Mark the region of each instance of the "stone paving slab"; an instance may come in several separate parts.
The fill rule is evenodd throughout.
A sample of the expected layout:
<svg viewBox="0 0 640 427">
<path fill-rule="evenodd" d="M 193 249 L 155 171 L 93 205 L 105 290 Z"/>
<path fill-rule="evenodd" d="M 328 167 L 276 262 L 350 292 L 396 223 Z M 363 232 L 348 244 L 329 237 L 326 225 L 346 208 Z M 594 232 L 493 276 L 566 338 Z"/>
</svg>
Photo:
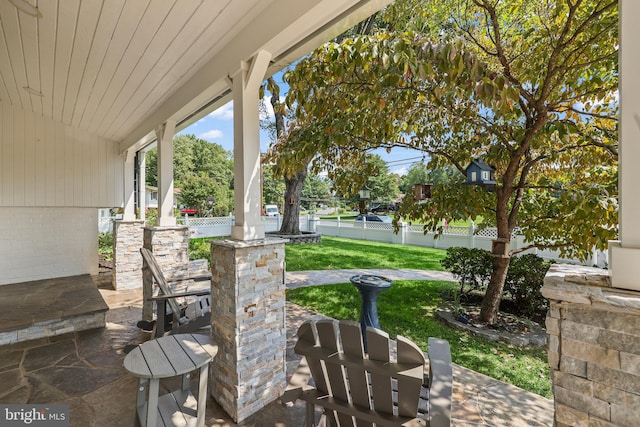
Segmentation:
<svg viewBox="0 0 640 427">
<path fill-rule="evenodd" d="M 0 345 L 9 344 L 21 341 L 25 341 L 82 330 L 103 327 L 105 320 L 105 313 L 109 308 L 98 291 L 92 275 L 80 275 L 4 285 L 0 286 Z"/>
</svg>

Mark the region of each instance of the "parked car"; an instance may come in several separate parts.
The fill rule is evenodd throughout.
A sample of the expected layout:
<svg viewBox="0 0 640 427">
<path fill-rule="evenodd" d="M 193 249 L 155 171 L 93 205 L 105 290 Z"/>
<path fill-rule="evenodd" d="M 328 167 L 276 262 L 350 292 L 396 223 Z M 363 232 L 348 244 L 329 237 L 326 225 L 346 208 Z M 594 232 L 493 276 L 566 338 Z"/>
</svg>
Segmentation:
<svg viewBox="0 0 640 427">
<path fill-rule="evenodd" d="M 398 209 L 397 208 L 395 204 L 382 204 L 374 206 L 370 210 L 374 213 L 387 212 L 394 212 Z"/>
<path fill-rule="evenodd" d="M 355 221 L 363 221 L 363 217 L 365 218 L 367 222 L 373 222 L 392 223 L 392 220 L 393 221 L 391 217 L 384 215 L 380 215 L 369 214 L 365 215 L 360 215 L 356 217 Z"/>
<path fill-rule="evenodd" d="M 266 205 L 265 208 L 265 215 L 268 217 L 274 217 L 279 215 L 279 213 L 277 205 Z"/>
</svg>

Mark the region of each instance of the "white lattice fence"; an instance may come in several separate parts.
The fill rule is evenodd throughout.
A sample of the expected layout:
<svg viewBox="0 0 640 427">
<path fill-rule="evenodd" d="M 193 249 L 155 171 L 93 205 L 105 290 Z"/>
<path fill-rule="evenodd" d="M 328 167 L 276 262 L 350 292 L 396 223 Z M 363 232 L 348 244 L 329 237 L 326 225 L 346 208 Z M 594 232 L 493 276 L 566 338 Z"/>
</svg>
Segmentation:
<svg viewBox="0 0 640 427">
<path fill-rule="evenodd" d="M 486 228 L 478 229 L 474 231 L 475 236 L 480 237 L 485 237 L 493 239 L 494 239 L 498 238 L 497 229 L 493 227 L 488 227 Z"/>
<path fill-rule="evenodd" d="M 453 235 L 464 236 L 469 236 L 471 231 L 470 227 L 466 226 L 445 226 L 443 229 L 443 234 Z"/>
</svg>

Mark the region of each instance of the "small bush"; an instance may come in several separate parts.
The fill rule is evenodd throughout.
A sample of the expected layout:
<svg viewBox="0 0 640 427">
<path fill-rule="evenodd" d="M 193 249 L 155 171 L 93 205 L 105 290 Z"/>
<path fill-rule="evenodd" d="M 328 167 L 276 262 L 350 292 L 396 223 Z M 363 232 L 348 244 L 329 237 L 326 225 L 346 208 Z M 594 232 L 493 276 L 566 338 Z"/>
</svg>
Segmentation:
<svg viewBox="0 0 640 427">
<path fill-rule="evenodd" d="M 545 260 L 534 254 L 527 254 L 511 258 L 506 280 L 504 291 L 510 295 L 512 302 L 518 311 L 530 318 L 535 314 L 548 309 L 548 301 L 541 294 L 540 290 L 543 285 L 544 278 L 550 268 L 551 262 Z"/>
<path fill-rule="evenodd" d="M 534 254 L 519 255 L 511 258 L 503 293 L 508 296 L 518 313 L 530 318 L 545 312 L 548 308 L 548 301 L 542 296 L 540 291 L 545 276 L 551 264 Z M 442 266 L 453 274 L 460 283 L 459 296 L 465 296 L 470 292 L 476 290 L 485 291 L 492 273 L 492 256 L 490 252 L 482 249 L 471 249 L 460 247 L 452 247 L 447 250 L 446 257 L 440 261 Z"/>
<path fill-rule="evenodd" d="M 447 249 L 446 257 L 440 262 L 443 267 L 454 275 L 460 284 L 460 294 L 465 295 L 472 291 L 477 290 L 484 291 L 489 283 L 492 271 L 492 256 L 488 251 L 480 249 L 472 249 L 461 247 L 451 247 Z"/>
<path fill-rule="evenodd" d="M 189 259 L 191 260 L 206 259 L 210 264 L 211 255 L 211 251 L 210 238 L 198 238 L 194 239 L 189 239 L 189 246 L 188 250 L 189 254 Z"/>
<path fill-rule="evenodd" d="M 113 261 L 113 235 L 109 233 L 99 233 L 98 239 L 99 243 L 99 254 L 103 256 L 106 261 Z"/>
</svg>

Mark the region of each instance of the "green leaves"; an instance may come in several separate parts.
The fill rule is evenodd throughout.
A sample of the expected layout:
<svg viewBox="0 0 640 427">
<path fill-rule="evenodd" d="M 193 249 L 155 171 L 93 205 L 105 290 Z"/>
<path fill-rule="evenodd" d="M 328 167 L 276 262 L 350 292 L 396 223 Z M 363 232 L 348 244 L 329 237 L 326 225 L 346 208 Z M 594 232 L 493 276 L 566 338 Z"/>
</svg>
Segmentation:
<svg viewBox="0 0 640 427">
<path fill-rule="evenodd" d="M 279 147 L 276 167 L 284 169 L 300 159 L 311 159 L 314 171 L 327 171 L 330 177 L 342 176 L 362 165 L 365 152 L 377 148 L 408 147 L 421 150 L 431 157 L 430 169 L 449 164 L 461 172 L 477 156 L 496 168 L 497 191 L 491 194 L 479 188 L 459 185 L 461 181 L 433 187 L 434 199 L 424 204 L 407 197 L 400 212 L 405 220 L 425 219 L 433 229 L 440 218 L 463 219 L 479 215 L 498 226 L 501 237 L 508 237 L 515 227 L 522 227 L 529 241 L 541 246 L 554 245 L 566 252 L 584 253 L 616 236 L 616 186 L 614 178 L 617 165 L 617 10 L 615 3 L 594 0 L 538 2 L 515 0 L 508 2 L 478 2 L 462 0 L 398 0 L 384 14 L 392 31 L 325 44 L 285 75 L 290 88 L 286 104 L 296 112 L 288 140 Z M 345 193 L 358 186 L 345 181 L 336 185 Z"/>
</svg>

